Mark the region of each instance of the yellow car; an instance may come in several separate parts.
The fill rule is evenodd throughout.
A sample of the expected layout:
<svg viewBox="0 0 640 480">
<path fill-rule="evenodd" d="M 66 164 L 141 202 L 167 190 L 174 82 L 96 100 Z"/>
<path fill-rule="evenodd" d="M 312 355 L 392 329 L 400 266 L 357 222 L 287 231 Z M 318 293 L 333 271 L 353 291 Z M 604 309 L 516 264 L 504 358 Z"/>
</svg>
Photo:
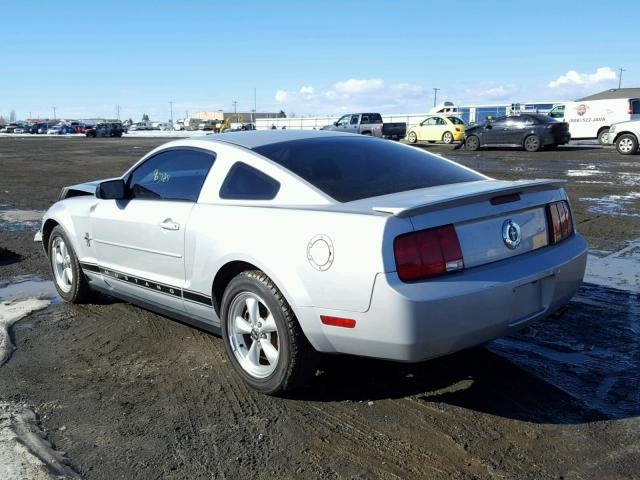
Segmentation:
<svg viewBox="0 0 640 480">
<path fill-rule="evenodd" d="M 441 141 L 447 144 L 457 141 L 464 141 L 465 125 L 464 121 L 457 117 L 450 115 L 430 115 L 418 124 L 412 126 L 407 133 L 407 139 L 409 143 L 415 143 L 419 141 L 427 141 L 432 142 Z"/>
</svg>

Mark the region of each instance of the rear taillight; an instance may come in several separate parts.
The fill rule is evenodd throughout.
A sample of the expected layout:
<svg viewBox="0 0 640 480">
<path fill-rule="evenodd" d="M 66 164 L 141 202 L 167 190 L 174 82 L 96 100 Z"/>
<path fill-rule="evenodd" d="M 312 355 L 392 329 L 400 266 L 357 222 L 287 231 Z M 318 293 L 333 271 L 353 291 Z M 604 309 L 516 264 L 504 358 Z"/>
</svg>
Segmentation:
<svg viewBox="0 0 640 480">
<path fill-rule="evenodd" d="M 394 242 L 394 252 L 398 276 L 402 281 L 411 281 L 431 277 L 462 270 L 465 266 L 457 234 L 453 225 L 445 226 L 404 234 L 396 238 Z"/>
<path fill-rule="evenodd" d="M 457 132 L 461 132 L 461 129 L 459 127 L 455 127 L 455 131 Z"/>
<path fill-rule="evenodd" d="M 556 244 L 569 237 L 573 234 L 573 224 L 570 210 L 567 201 L 559 201 L 547 205 L 547 216 L 549 236 L 549 244 Z"/>
</svg>

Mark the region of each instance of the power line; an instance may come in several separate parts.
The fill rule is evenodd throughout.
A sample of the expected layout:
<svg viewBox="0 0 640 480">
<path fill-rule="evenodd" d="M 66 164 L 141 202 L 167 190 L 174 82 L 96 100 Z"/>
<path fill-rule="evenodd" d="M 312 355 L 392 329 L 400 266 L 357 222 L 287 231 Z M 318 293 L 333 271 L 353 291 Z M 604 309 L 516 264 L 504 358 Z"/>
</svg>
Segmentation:
<svg viewBox="0 0 640 480">
<path fill-rule="evenodd" d="M 621 88 L 622 74 L 627 69 L 620 68 L 618 69 L 620 73 L 619 74 L 619 83 L 618 87 L 619 89 Z"/>
</svg>

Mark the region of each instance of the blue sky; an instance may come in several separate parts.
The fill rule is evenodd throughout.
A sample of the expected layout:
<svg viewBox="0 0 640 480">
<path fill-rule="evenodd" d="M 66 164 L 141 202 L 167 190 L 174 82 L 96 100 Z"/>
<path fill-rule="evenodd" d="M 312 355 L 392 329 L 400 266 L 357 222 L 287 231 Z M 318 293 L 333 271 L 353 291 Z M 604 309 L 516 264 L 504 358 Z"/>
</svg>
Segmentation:
<svg viewBox="0 0 640 480">
<path fill-rule="evenodd" d="M 120 105 L 122 118 L 139 119 L 144 111 L 157 121 L 169 118 L 169 100 L 175 101 L 174 118 L 202 109 L 232 110 L 232 101 L 237 100 L 241 109 L 252 109 L 254 87 L 259 111 L 284 109 L 289 114 L 336 114 L 350 110 L 375 110 L 387 113 L 425 112 L 433 105 L 433 87 L 440 88 L 439 99 L 470 103 L 488 103 L 496 101 L 563 100 L 617 86 L 617 68 L 624 67 L 623 86 L 640 86 L 640 36 L 635 31 L 640 13 L 640 2 L 620 0 L 611 8 L 585 1 L 546 1 L 532 2 L 483 0 L 479 2 L 383 1 L 252 1 L 226 2 L 202 1 L 20 2 L 0 0 L 0 31 L 3 39 L 0 51 L 0 114 L 6 116 L 14 108 L 19 117 L 50 115 L 55 104 L 61 117 L 115 116 L 115 105 Z"/>
</svg>

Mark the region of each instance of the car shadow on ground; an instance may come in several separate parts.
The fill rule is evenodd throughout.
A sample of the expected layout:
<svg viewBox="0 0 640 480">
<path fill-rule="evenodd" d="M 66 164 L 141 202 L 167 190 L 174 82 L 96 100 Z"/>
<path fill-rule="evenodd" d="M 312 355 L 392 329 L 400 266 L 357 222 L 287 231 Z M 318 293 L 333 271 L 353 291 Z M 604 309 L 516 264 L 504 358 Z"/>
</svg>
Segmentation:
<svg viewBox="0 0 640 480">
<path fill-rule="evenodd" d="M 571 424 L 608 419 L 607 415 L 585 408 L 569 395 L 522 370 L 507 360 L 483 347 L 479 347 L 417 364 L 404 364 L 346 356 L 338 356 L 329 359 L 324 371 L 292 397 L 300 400 L 365 402 L 413 397 L 420 402 L 449 405 L 507 418 L 536 423 Z"/>
<path fill-rule="evenodd" d="M 402 364 L 377 360 L 344 356 L 329 357 L 325 371 L 298 393 L 300 399 L 324 401 L 368 401 L 412 397 L 422 402 L 446 404 L 504 417 L 537 423 L 580 423 L 598 420 L 632 418 L 640 415 L 640 295 L 630 292 L 583 283 L 563 317 L 537 321 L 518 334 L 491 342 L 487 345 L 417 364 Z"/>
</svg>

